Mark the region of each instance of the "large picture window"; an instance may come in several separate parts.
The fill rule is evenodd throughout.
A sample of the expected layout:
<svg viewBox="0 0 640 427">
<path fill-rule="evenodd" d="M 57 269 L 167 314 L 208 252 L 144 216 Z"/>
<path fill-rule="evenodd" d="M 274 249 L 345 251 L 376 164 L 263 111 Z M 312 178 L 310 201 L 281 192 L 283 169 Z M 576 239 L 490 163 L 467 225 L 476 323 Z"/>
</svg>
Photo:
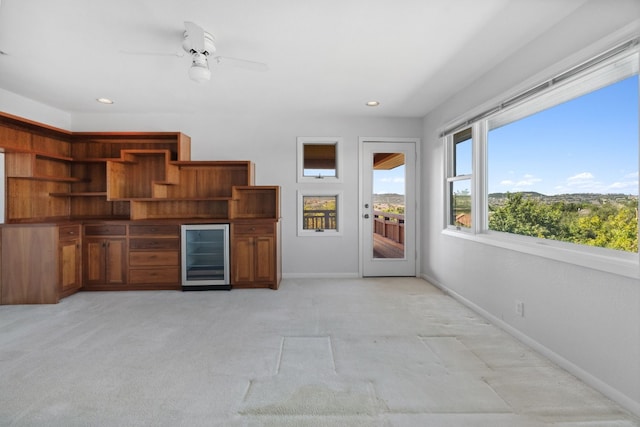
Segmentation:
<svg viewBox="0 0 640 427">
<path fill-rule="evenodd" d="M 638 76 L 636 75 L 532 115 L 489 130 L 487 139 L 488 205 L 488 228 L 492 230 L 633 252 L 638 251 Z"/>
<path fill-rule="evenodd" d="M 638 263 L 639 117 L 639 63 L 638 42 L 634 40 L 604 53 L 487 110 L 443 133 L 446 149 L 446 192 L 447 230 L 469 231 L 459 236 L 481 236 L 486 241 L 514 248 L 522 244 L 540 254 L 547 248 L 573 249 L 598 256 L 604 255 Z M 525 239 L 542 239 L 551 243 L 542 246 L 527 246 Z"/>
</svg>

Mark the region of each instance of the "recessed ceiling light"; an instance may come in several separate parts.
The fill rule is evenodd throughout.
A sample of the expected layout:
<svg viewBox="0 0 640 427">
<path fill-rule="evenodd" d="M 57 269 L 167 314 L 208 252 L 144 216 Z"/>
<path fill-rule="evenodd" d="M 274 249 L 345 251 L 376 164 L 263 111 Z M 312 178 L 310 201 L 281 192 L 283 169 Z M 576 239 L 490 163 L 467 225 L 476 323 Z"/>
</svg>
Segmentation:
<svg viewBox="0 0 640 427">
<path fill-rule="evenodd" d="M 113 104 L 114 102 L 113 100 L 106 98 L 96 98 L 97 102 L 104 104 Z"/>
<path fill-rule="evenodd" d="M 368 101 L 366 104 L 366 106 L 372 107 L 376 107 L 380 105 L 380 102 L 376 101 Z"/>
</svg>

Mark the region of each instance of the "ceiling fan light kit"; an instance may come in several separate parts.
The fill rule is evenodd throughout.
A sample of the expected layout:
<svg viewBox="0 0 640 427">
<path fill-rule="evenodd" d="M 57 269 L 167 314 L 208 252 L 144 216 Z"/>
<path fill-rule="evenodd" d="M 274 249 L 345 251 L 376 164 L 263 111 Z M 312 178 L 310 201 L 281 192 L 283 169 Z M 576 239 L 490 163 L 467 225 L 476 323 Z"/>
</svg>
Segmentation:
<svg viewBox="0 0 640 427">
<path fill-rule="evenodd" d="M 230 64 L 233 66 L 250 70 L 263 72 L 268 70 L 268 66 L 260 62 L 228 57 L 214 56 L 216 52 L 215 38 L 212 34 L 205 31 L 198 25 L 192 22 L 184 21 L 185 29 L 182 41 L 182 50 L 191 56 L 191 65 L 188 71 L 189 78 L 194 81 L 199 83 L 203 83 L 211 79 L 211 72 L 209 66 L 209 58 L 214 59 L 214 65 L 225 64 Z M 182 58 L 184 55 L 180 52 L 170 52 L 172 53 L 161 52 L 121 51 L 121 53 L 135 55 L 167 56 Z"/>
<path fill-rule="evenodd" d="M 185 51 L 192 55 L 192 64 L 188 72 L 190 79 L 200 83 L 202 83 L 210 80 L 211 74 L 208 63 L 207 56 L 214 54 L 216 50 L 214 43 L 216 39 L 210 33 L 206 32 L 199 26 L 191 22 L 185 22 L 186 32 L 185 30 L 182 46 Z"/>
<path fill-rule="evenodd" d="M 203 54 L 198 53 L 194 53 L 192 59 L 192 64 L 188 72 L 190 79 L 199 83 L 202 83 L 210 80 L 211 76 L 211 72 L 208 66 L 208 62 L 206 56 Z"/>
</svg>

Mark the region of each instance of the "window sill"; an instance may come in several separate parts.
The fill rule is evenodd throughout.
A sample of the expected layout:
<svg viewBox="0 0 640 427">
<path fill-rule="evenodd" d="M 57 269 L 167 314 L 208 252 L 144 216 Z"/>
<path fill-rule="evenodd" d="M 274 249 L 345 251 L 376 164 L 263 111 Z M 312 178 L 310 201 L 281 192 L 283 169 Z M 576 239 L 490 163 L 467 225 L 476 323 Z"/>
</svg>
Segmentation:
<svg viewBox="0 0 640 427">
<path fill-rule="evenodd" d="M 498 232 L 491 232 L 480 234 L 474 234 L 470 232 L 446 229 L 441 233 L 448 236 L 470 240 L 476 242 L 558 261 L 635 279 L 640 278 L 640 268 L 639 257 L 637 253 L 620 252 L 596 247 L 585 246 L 568 243 Z"/>
<path fill-rule="evenodd" d="M 298 231 L 297 236 L 300 237 L 342 237 L 342 233 L 337 231 L 330 230 L 326 230 L 321 232 L 311 231 Z"/>
</svg>

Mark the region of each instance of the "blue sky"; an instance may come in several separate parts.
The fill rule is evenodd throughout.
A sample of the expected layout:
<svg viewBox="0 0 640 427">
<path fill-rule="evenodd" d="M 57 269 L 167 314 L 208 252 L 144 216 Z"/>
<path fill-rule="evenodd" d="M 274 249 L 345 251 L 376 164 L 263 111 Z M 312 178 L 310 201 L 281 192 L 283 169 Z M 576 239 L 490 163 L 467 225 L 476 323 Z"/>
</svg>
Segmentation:
<svg viewBox="0 0 640 427">
<path fill-rule="evenodd" d="M 393 193 L 398 194 L 405 194 L 405 166 L 403 165 L 390 170 L 374 170 L 373 194 L 379 194 Z"/>
<path fill-rule="evenodd" d="M 489 192 L 537 191 L 546 195 L 572 193 L 611 193 L 638 194 L 638 75 L 518 121 L 490 131 L 488 143 L 488 178 Z"/>
</svg>

